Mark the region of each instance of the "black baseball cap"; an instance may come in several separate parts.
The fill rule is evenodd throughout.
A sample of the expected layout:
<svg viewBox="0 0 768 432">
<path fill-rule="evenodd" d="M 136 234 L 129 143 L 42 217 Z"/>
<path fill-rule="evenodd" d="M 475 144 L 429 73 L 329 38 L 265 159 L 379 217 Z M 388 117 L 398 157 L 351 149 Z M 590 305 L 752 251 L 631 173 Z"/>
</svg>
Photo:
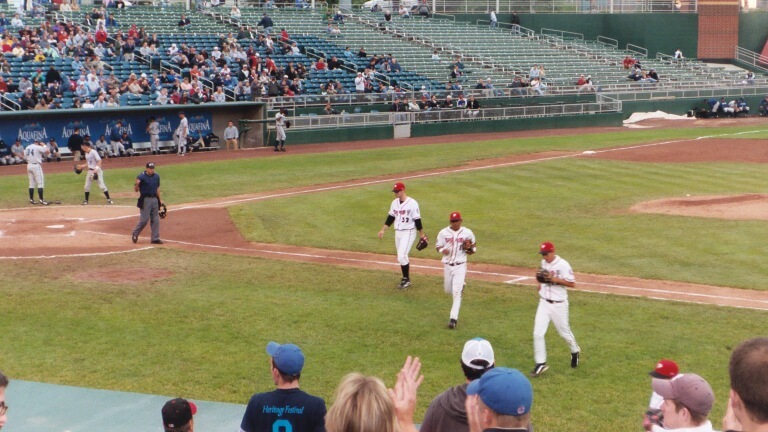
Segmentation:
<svg viewBox="0 0 768 432">
<path fill-rule="evenodd" d="M 149 162 L 146 164 L 146 168 L 149 168 L 153 169 L 155 168 L 155 164 L 153 162 Z"/>
</svg>

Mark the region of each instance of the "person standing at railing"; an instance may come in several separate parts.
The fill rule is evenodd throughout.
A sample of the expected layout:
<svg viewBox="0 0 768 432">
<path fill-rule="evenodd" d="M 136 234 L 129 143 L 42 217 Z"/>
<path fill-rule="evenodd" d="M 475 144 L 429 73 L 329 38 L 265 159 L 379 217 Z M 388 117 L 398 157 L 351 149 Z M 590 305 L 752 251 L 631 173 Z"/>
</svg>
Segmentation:
<svg viewBox="0 0 768 432">
<path fill-rule="evenodd" d="M 498 26 L 498 22 L 495 10 L 492 9 L 490 12 L 490 28 L 495 28 Z"/>
<path fill-rule="evenodd" d="M 512 14 L 511 21 L 512 29 L 515 34 L 520 34 L 520 19 L 515 10 Z"/>
</svg>

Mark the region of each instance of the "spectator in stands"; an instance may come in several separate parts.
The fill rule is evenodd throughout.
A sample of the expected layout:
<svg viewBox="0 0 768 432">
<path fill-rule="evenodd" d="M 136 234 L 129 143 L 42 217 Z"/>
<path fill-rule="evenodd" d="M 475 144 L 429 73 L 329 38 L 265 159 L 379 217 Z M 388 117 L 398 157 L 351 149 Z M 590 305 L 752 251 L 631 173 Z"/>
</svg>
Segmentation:
<svg viewBox="0 0 768 432">
<path fill-rule="evenodd" d="M 539 78 L 540 72 L 537 64 L 534 64 L 531 68 L 528 75 L 530 80 L 532 80 L 538 78 Z"/>
<path fill-rule="evenodd" d="M 431 58 L 432 61 L 438 63 L 440 62 L 440 58 L 437 50 L 434 50 L 432 55 Z"/>
<path fill-rule="evenodd" d="M 453 79 L 458 79 L 462 77 L 463 76 L 463 72 L 461 70 L 458 66 L 454 66 L 450 76 Z"/>
<path fill-rule="evenodd" d="M 686 373 L 669 380 L 661 379 L 654 379 L 652 385 L 655 392 L 665 399 L 661 407 L 664 427 L 653 425 L 651 431 L 658 432 L 679 429 L 701 432 L 713 432 L 712 424 L 707 418 L 714 403 L 714 394 L 708 382 L 698 375 L 690 373 Z"/>
<path fill-rule="evenodd" d="M 366 58 L 367 56 L 367 54 L 364 48 L 365 47 L 361 47 L 357 54 L 357 57 L 360 58 Z"/>
<path fill-rule="evenodd" d="M 45 77 L 45 82 L 46 86 L 49 86 L 55 82 L 61 85 L 62 81 L 61 73 L 56 69 L 55 65 L 51 64 L 49 69 Z"/>
<path fill-rule="evenodd" d="M 0 94 L 4 94 L 4 93 L 8 92 L 8 85 L 4 78 L 1 75 L 0 77 Z"/>
<path fill-rule="evenodd" d="M 578 94 L 580 94 L 585 91 L 589 91 L 594 92 L 596 91 L 595 86 L 594 86 L 590 75 L 585 77 L 582 73 L 579 78 L 577 82 Z"/>
<path fill-rule="evenodd" d="M 81 108 L 86 109 L 91 109 L 95 108 L 94 104 L 92 102 L 90 97 L 86 97 L 83 103 L 82 104 Z"/>
<path fill-rule="evenodd" d="M 30 110 L 34 109 L 34 108 L 37 103 L 33 91 L 30 87 L 29 89 L 25 91 L 19 99 L 19 103 L 22 110 Z"/>
<path fill-rule="evenodd" d="M 628 70 L 632 68 L 632 67 L 636 62 L 630 55 L 626 55 L 622 63 L 624 69 Z"/>
<path fill-rule="evenodd" d="M 446 109 L 450 109 L 454 107 L 452 97 L 449 93 L 449 95 L 447 95 L 441 105 L 441 108 Z"/>
<path fill-rule="evenodd" d="M 326 115 L 336 115 L 340 113 L 335 109 L 332 106 L 330 101 L 328 101 L 325 106 L 323 112 Z"/>
<path fill-rule="evenodd" d="M 465 379 L 464 383 L 450 388 L 439 395 L 431 402 L 424 416 L 423 422 L 420 428 L 420 432 L 469 432 L 469 427 L 467 421 L 466 403 L 467 395 L 466 390 L 469 384 L 478 379 L 495 366 L 495 359 L 492 346 L 488 341 L 480 338 L 470 339 L 465 344 L 460 359 L 460 363 Z"/>
<path fill-rule="evenodd" d="M 399 8 L 398 13 L 401 18 L 410 18 L 410 14 L 408 10 L 405 5 L 406 4 L 401 3 Z"/>
<path fill-rule="evenodd" d="M 183 14 L 182 14 L 180 19 L 177 25 L 178 25 L 179 28 L 185 28 L 191 25 L 192 24 L 190 19 Z"/>
<path fill-rule="evenodd" d="M 333 19 L 336 23 L 337 22 L 343 23 L 345 18 L 343 14 L 340 9 L 337 9 L 334 15 Z"/>
<path fill-rule="evenodd" d="M 287 344 L 281 345 L 271 341 L 267 346 L 267 352 L 271 358 L 271 377 L 277 388 L 271 392 L 256 394 L 250 399 L 241 423 L 240 429 L 244 432 L 254 432 L 271 429 L 273 424 L 279 420 L 283 427 L 288 430 L 303 431 L 318 431 L 323 430 L 326 408 L 324 400 L 301 391 L 299 382 L 304 364 L 305 358 L 300 348 L 293 344 Z M 301 411 L 290 412 L 281 410 L 274 410 L 273 407 L 284 407 L 288 405 L 303 407 Z"/>
<path fill-rule="evenodd" d="M 651 68 L 647 74 L 646 77 L 653 80 L 653 82 L 658 82 L 659 80 L 659 76 L 655 70 L 656 69 Z"/>
<path fill-rule="evenodd" d="M 331 29 L 330 34 L 331 37 L 341 37 L 342 34 L 340 28 L 338 24 L 334 24 Z"/>
<path fill-rule="evenodd" d="M 341 67 L 341 63 L 340 62 L 336 56 L 332 56 L 330 60 L 328 61 L 327 66 L 328 70 L 333 70 L 337 69 Z"/>
<path fill-rule="evenodd" d="M 764 372 L 768 367 L 768 338 L 761 337 L 748 340 L 741 343 L 732 352 L 729 364 L 730 392 L 726 413 L 722 425 L 724 431 L 743 431 L 756 432 L 768 430 L 768 384 L 767 380 L 768 376 Z"/>
<path fill-rule="evenodd" d="M 418 7 L 418 14 L 424 18 L 429 18 L 429 17 L 431 13 L 429 6 L 426 1 L 427 0 L 422 0 Z"/>
<path fill-rule="evenodd" d="M 182 398 L 178 398 L 167 401 L 161 410 L 164 432 L 194 432 L 194 421 L 193 417 L 197 412 L 197 408 L 195 404 Z"/>
<path fill-rule="evenodd" d="M 742 84 L 747 85 L 754 85 L 755 83 L 755 76 L 753 72 L 751 71 L 747 71 L 745 78 L 742 82 Z"/>
<path fill-rule="evenodd" d="M 365 91 L 366 84 L 366 80 L 363 76 L 362 72 L 358 72 L 356 77 L 354 80 L 356 93 L 364 93 Z"/>
<path fill-rule="evenodd" d="M 116 20 L 113 14 L 109 14 L 109 15 L 106 20 L 105 25 L 108 27 L 119 27 L 119 25 Z"/>
<path fill-rule="evenodd" d="M 537 94 L 544 97 L 547 86 L 543 83 L 537 78 L 535 78 L 530 81 L 529 85 L 530 89 L 530 94 Z"/>
<path fill-rule="evenodd" d="M 520 19 L 515 10 L 514 12 L 513 10 L 510 23 L 512 25 L 512 29 L 515 34 L 520 34 Z"/>
<path fill-rule="evenodd" d="M 454 69 L 454 67 L 458 67 L 459 69 L 460 70 L 464 71 L 463 70 L 465 67 L 462 61 L 461 60 L 461 56 L 459 56 L 457 55 L 451 65 L 451 69 Z"/>
<path fill-rule="evenodd" d="M 470 94 L 469 99 L 466 104 L 467 114 L 471 117 L 476 117 L 479 113 L 480 106 L 479 102 L 475 99 L 474 95 Z"/>
<path fill-rule="evenodd" d="M 16 13 L 10 23 L 12 27 L 19 28 L 23 28 L 24 24 L 20 17 L 21 16 L 17 13 Z"/>
<path fill-rule="evenodd" d="M 472 382 L 467 388 L 466 412 L 470 432 L 495 431 L 507 430 L 522 431 L 531 430 L 531 411 L 533 399 L 533 390 L 530 382 L 519 370 L 504 368 L 494 368 L 486 373 L 479 379 Z"/>
<path fill-rule="evenodd" d="M 496 14 L 494 9 L 491 9 L 490 14 L 490 26 L 491 28 L 495 28 L 498 26 L 498 22 Z"/>
<path fill-rule="evenodd" d="M 0 12 L 0 27 L 6 27 L 10 25 L 11 23 L 9 19 L 7 18 L 6 17 L 5 12 Z"/>
<path fill-rule="evenodd" d="M 238 23 L 239 23 L 242 15 L 240 9 L 235 5 L 233 5 L 230 12 L 230 18 L 233 22 Z"/>
<path fill-rule="evenodd" d="M 417 391 L 424 377 L 420 373 L 421 364 L 418 358 L 413 359 L 409 356 L 398 375 L 396 384 L 393 389 L 388 390 L 380 379 L 356 373 L 349 374 L 343 378 L 335 393 L 335 403 L 328 412 L 326 428 L 329 432 L 416 432 L 417 430 L 413 422 L 413 417 L 417 400 Z"/>
<path fill-rule="evenodd" d="M 266 12 L 265 11 L 261 19 L 257 24 L 257 27 L 261 25 L 264 29 L 265 35 L 268 39 L 272 31 L 273 31 L 274 23 L 271 17 L 270 18 Z"/>
<path fill-rule="evenodd" d="M 0 370 L 0 428 L 1 430 L 7 421 L 7 417 L 8 405 L 6 404 L 5 391 L 9 384 L 9 380 Z"/>
<path fill-rule="evenodd" d="M 11 147 L 10 152 L 15 164 L 19 164 L 24 163 L 24 148 L 22 144 L 20 139 L 17 139 Z"/>
</svg>

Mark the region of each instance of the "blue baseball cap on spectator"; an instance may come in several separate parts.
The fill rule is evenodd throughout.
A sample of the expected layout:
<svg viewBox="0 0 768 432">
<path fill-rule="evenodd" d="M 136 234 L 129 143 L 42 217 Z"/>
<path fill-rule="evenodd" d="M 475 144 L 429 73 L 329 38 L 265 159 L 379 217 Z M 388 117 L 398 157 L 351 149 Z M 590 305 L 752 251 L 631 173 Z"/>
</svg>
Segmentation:
<svg viewBox="0 0 768 432">
<path fill-rule="evenodd" d="M 281 372 L 288 375 L 299 375 L 303 367 L 305 358 L 300 348 L 293 344 L 286 344 L 282 345 L 275 342 L 269 342 L 266 348 L 267 353 L 271 356 L 276 367 Z"/>
<path fill-rule="evenodd" d="M 482 402 L 497 414 L 519 416 L 529 413 L 532 407 L 533 393 L 531 382 L 517 369 L 498 367 L 487 371 L 481 378 L 470 383 L 467 389 L 467 395 L 479 395 Z"/>
</svg>

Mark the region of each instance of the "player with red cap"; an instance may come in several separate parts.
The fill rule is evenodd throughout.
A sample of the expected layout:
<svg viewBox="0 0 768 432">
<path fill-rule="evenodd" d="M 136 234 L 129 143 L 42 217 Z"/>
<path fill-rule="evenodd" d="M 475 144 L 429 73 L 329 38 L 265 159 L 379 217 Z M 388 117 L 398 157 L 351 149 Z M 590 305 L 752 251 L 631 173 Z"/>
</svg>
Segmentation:
<svg viewBox="0 0 768 432">
<path fill-rule="evenodd" d="M 194 403 L 183 398 L 176 398 L 166 402 L 161 411 L 164 429 L 167 432 L 177 432 L 182 431 L 189 432 L 193 432 L 194 428 L 194 422 L 193 417 L 197 412 L 197 408 Z"/>
<path fill-rule="evenodd" d="M 396 182 L 393 187 L 392 192 L 395 193 L 395 198 L 392 202 L 390 208 L 387 218 L 382 228 L 378 233 L 379 239 L 383 238 L 386 229 L 394 223 L 395 232 L 395 241 L 398 260 L 401 267 L 402 274 L 402 278 L 398 286 L 399 289 L 405 289 L 411 286 L 409 271 L 409 252 L 416 238 L 416 231 L 418 231 L 419 237 L 426 239 L 426 235 L 423 230 L 419 206 L 416 200 L 407 196 L 405 192 L 405 185 L 401 182 Z"/>
<path fill-rule="evenodd" d="M 448 328 L 452 329 L 456 328 L 461 303 L 467 269 L 467 256 L 476 253 L 476 240 L 472 231 L 468 228 L 461 226 L 463 220 L 460 212 L 452 212 L 449 217 L 450 225 L 439 232 L 436 242 L 436 251 L 442 255 L 442 261 L 444 265 L 444 290 L 446 294 L 452 294 L 453 300 L 449 321 Z"/>
<path fill-rule="evenodd" d="M 554 324 L 555 328 L 568 345 L 571 353 L 571 367 L 575 368 L 579 365 L 580 349 L 570 328 L 569 321 L 569 307 L 567 289 L 575 287 L 575 279 L 573 271 L 568 262 L 555 254 L 555 246 L 550 242 L 545 242 L 540 245 L 539 252 L 542 256 L 540 268 L 547 271 L 551 277 L 548 282 L 542 282 L 538 285 L 539 303 L 536 314 L 533 335 L 535 367 L 531 374 L 534 378 L 548 370 L 545 337 L 550 321 Z"/>
<path fill-rule="evenodd" d="M 650 400 L 649 405 L 644 417 L 643 425 L 645 430 L 650 430 L 653 425 L 663 426 L 663 417 L 661 411 L 661 407 L 664 401 L 663 397 L 653 391 Z M 674 361 L 666 359 L 660 359 L 657 363 L 654 369 L 648 373 L 652 378 L 670 380 L 678 376 L 679 372 L 678 366 Z"/>
</svg>

